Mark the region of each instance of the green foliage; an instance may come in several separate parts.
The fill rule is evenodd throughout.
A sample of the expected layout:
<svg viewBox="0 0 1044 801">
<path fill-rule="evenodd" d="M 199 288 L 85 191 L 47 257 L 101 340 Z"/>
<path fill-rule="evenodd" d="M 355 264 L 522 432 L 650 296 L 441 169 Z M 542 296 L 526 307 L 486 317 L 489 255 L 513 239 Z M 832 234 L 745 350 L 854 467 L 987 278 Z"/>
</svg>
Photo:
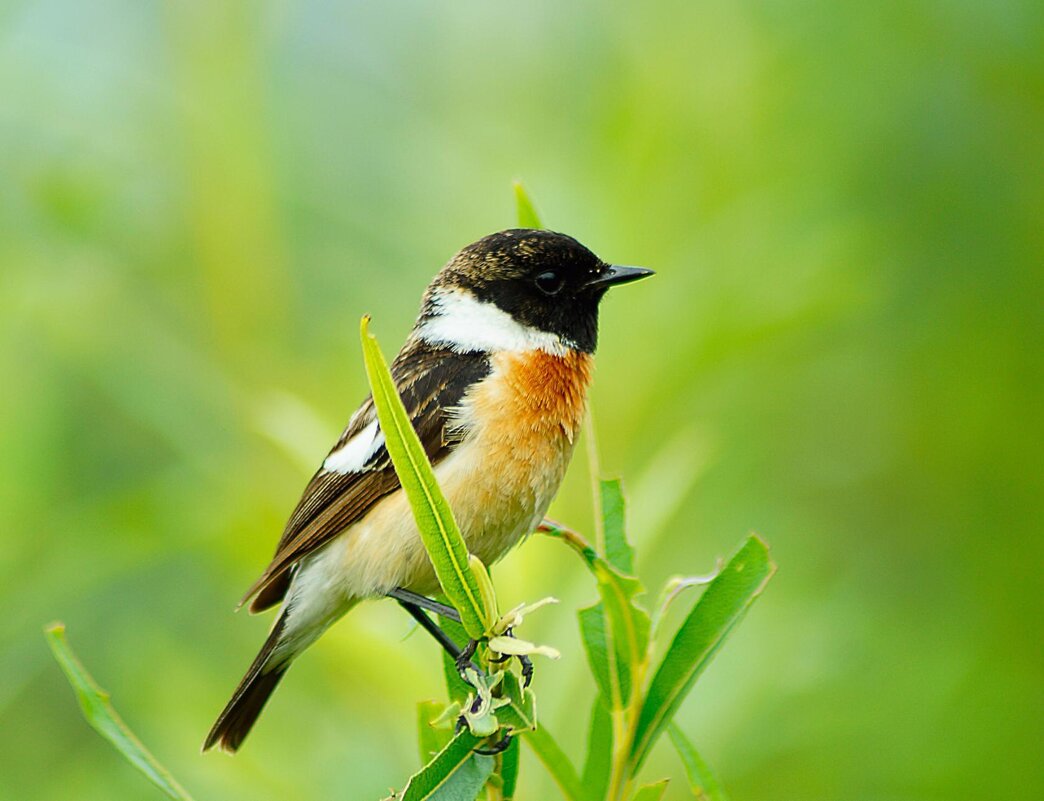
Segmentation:
<svg viewBox="0 0 1044 801">
<path fill-rule="evenodd" d="M 637 770 L 699 675 L 766 585 L 775 570 L 766 545 L 753 535 L 709 585 L 676 634 L 653 679 L 643 702 L 632 748 L 632 759 Z"/>
<path fill-rule="evenodd" d="M 543 723 L 537 729 L 526 733 L 524 739 L 558 786 L 567 801 L 585 801 L 586 796 L 585 788 L 573 764 Z"/>
<path fill-rule="evenodd" d="M 521 748 L 519 739 L 514 737 L 500 757 L 501 763 L 498 773 L 501 780 L 500 792 L 502 797 L 502 801 L 511 801 L 515 795 L 519 773 Z"/>
<path fill-rule="evenodd" d="M 641 588 L 636 578 L 619 573 L 577 533 L 553 527 L 546 533 L 560 538 L 578 553 L 595 577 L 602 602 L 579 612 L 580 624 L 593 677 L 610 700 L 604 713 L 599 707 L 604 704 L 603 697 L 596 699 L 584 776 L 588 799 L 613 801 L 632 797 L 630 789 L 643 761 L 707 664 L 762 590 L 775 569 L 764 543 L 752 535 L 718 575 L 708 582 L 705 591 L 679 629 L 648 687 L 644 682 L 656 644 L 648 639 L 649 616 L 636 600 Z M 619 521 L 606 520 L 606 549 L 612 538 L 627 538 Z M 658 784 L 637 791 L 647 798 L 663 790 Z M 614 513 L 622 517 L 623 508 L 613 503 Z M 573 769 L 558 765 L 557 769 L 566 774 Z"/>
<path fill-rule="evenodd" d="M 474 801 L 492 773 L 494 766 L 494 757 L 474 753 L 482 741 L 465 729 L 457 734 L 429 763 L 411 778 L 401 793 L 390 798 L 405 801 Z"/>
<path fill-rule="evenodd" d="M 543 227 L 534 205 L 527 192 L 523 184 L 519 181 L 515 181 L 513 186 L 516 200 L 516 210 L 519 228 L 526 228 L 539 229 Z"/>
<path fill-rule="evenodd" d="M 468 551 L 452 513 L 438 485 L 422 445 L 410 421 L 376 340 L 368 331 L 369 317 L 363 317 L 360 330 L 365 364 L 378 417 L 394 466 L 409 500 L 423 541 L 443 590 L 460 615 L 464 627 L 471 637 L 477 639 L 483 636 L 492 623 L 496 610 L 488 608 L 480 584 L 480 578 L 469 562 Z"/>
<path fill-rule="evenodd" d="M 622 483 L 619 479 L 599 481 L 599 490 L 606 551 L 606 560 L 615 568 L 624 574 L 634 574 L 633 560 L 634 552 L 626 537 L 624 516 L 625 506 Z"/>
<path fill-rule="evenodd" d="M 438 725 L 446 707 L 445 703 L 429 700 L 418 703 L 417 712 L 418 746 L 422 763 L 427 763 L 446 746 L 452 737 L 452 731 L 447 725 Z"/>
<path fill-rule="evenodd" d="M 406 784 L 403 799 L 465 798 L 470 791 L 472 799 L 500 765 L 494 783 L 513 790 L 517 777 L 517 754 L 507 762 L 509 776 L 503 776 L 504 760 L 478 754 L 467 757 L 481 741 L 522 734 L 537 727 L 533 693 L 491 652 L 499 646 L 504 654 L 541 652 L 541 648 L 503 635 L 516 626 L 527 611 L 523 606 L 498 619 L 495 593 L 485 567 L 468 551 L 450 508 L 437 483 L 434 473 L 395 387 L 394 381 L 374 336 L 368 333 L 369 318 L 364 317 L 361 326 L 364 360 L 378 416 L 394 466 L 409 499 L 422 540 L 447 599 L 459 611 L 464 632 L 480 643 L 475 657 L 485 671 L 466 669 L 466 682 L 462 681 L 453 662 L 446 657 L 444 668 L 452 702 L 449 708 L 465 727 Z M 432 706 L 424 704 L 420 713 L 419 738 L 421 753 L 430 753 L 443 736 L 431 724 Z"/>
<path fill-rule="evenodd" d="M 673 721 L 668 727 L 668 734 L 683 763 L 691 791 L 696 801 L 729 801 L 728 797 L 714 776 L 709 767 L 683 732 Z"/>
<path fill-rule="evenodd" d="M 666 790 L 669 780 L 665 779 L 640 787 L 633 797 L 633 801 L 659 801 Z"/>
<path fill-rule="evenodd" d="M 45 628 L 45 635 L 54 656 L 75 691 L 82 712 L 89 724 L 108 741 L 136 768 L 171 798 L 180 801 L 193 801 L 189 795 L 173 777 L 166 768 L 162 766 L 125 724 L 111 704 L 109 694 L 100 688 L 75 655 L 65 638 L 65 626 L 59 622 Z"/>
<path fill-rule="evenodd" d="M 613 723 L 608 704 L 603 695 L 599 695 L 593 702 L 588 733 L 586 756 L 582 776 L 582 784 L 586 792 L 586 797 L 592 801 L 604 798 L 608 790 L 608 784 L 612 769 Z"/>
</svg>

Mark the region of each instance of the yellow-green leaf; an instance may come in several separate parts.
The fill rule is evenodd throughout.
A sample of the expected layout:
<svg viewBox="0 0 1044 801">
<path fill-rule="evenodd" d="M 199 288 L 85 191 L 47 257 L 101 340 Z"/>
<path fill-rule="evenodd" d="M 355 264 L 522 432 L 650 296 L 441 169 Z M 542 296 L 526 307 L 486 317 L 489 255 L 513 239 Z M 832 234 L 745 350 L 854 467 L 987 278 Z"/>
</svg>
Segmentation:
<svg viewBox="0 0 1044 801">
<path fill-rule="evenodd" d="M 473 753 L 481 741 L 465 729 L 460 732 L 426 765 L 410 779 L 400 796 L 393 796 L 403 801 L 473 801 L 493 771 L 494 757 Z"/>
<path fill-rule="evenodd" d="M 590 722 L 588 732 L 587 751 L 582 776 L 582 783 L 587 793 L 588 801 L 603 801 L 608 789 L 612 764 L 613 738 L 613 727 L 607 700 L 600 695 L 593 702 Z"/>
<path fill-rule="evenodd" d="M 766 546 L 757 536 L 751 536 L 707 588 L 677 632 L 650 685 L 640 713 L 631 754 L 632 770 L 636 772 L 699 675 L 766 585 L 775 570 Z"/>
<path fill-rule="evenodd" d="M 574 766 L 542 723 L 537 729 L 525 732 L 524 739 L 541 761 L 568 801 L 586 801 L 586 793 Z"/>
<path fill-rule="evenodd" d="M 469 563 L 469 554 L 451 510 L 437 483 L 428 458 L 404 407 L 376 338 L 368 332 L 369 316 L 362 319 L 360 332 L 366 369 L 381 430 L 384 434 L 387 448 L 400 481 L 410 503 L 421 537 L 441 586 L 447 597 L 460 614 L 463 626 L 471 638 L 478 639 L 485 634 L 487 621 L 495 619 L 496 610 L 487 610 L 478 581 Z"/>
<path fill-rule="evenodd" d="M 56 660 L 74 689 L 83 714 L 89 724 L 115 747 L 128 761 L 171 798 L 181 801 L 192 801 L 190 796 L 173 777 L 167 769 L 160 764 L 122 720 L 110 702 L 108 693 L 101 689 L 76 657 L 65 638 L 65 626 L 56 622 L 45 629 L 45 636 Z"/>
<path fill-rule="evenodd" d="M 606 560 L 624 574 L 634 575 L 634 551 L 627 539 L 625 527 L 625 500 L 621 481 L 617 479 L 603 480 L 599 481 L 599 490 L 601 513 L 604 535 Z"/>
<path fill-rule="evenodd" d="M 426 763 L 442 750 L 451 738 L 453 733 L 449 725 L 434 725 L 435 722 L 445 710 L 446 704 L 430 700 L 418 703 L 417 712 L 418 746 L 422 762 Z"/>
<path fill-rule="evenodd" d="M 665 791 L 669 781 L 667 778 L 654 783 L 645 785 L 640 788 L 633 797 L 633 801 L 660 801 Z"/>
<path fill-rule="evenodd" d="M 668 734 L 683 763 L 691 791 L 696 801 L 728 801 L 728 797 L 708 766 L 682 731 L 673 721 L 668 727 Z"/>
<path fill-rule="evenodd" d="M 514 187 L 518 224 L 520 228 L 542 229 L 543 226 L 532 202 L 526 190 L 520 181 L 514 181 Z"/>
</svg>

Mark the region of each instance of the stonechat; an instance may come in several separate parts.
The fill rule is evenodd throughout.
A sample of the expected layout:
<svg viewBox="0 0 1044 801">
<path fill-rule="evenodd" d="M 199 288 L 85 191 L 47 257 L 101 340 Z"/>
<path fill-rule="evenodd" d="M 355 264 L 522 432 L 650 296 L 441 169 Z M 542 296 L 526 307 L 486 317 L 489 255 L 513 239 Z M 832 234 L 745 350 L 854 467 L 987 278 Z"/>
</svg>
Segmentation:
<svg viewBox="0 0 1044 801">
<path fill-rule="evenodd" d="M 608 288 L 649 276 L 652 270 L 606 264 L 572 237 L 544 230 L 514 229 L 492 234 L 462 249 L 437 274 L 425 292 L 417 321 L 391 366 L 392 376 L 470 551 L 490 566 L 539 525 L 563 478 L 584 416 L 597 338 L 599 304 Z M 267 639 L 205 740 L 204 751 L 215 745 L 236 752 L 289 665 L 331 625 L 362 600 L 392 596 L 409 603 L 438 591 L 438 583 L 388 454 L 371 397 L 360 406 L 310 482 L 287 523 L 271 562 L 243 598 L 255 613 L 280 604 L 280 613 Z"/>
</svg>

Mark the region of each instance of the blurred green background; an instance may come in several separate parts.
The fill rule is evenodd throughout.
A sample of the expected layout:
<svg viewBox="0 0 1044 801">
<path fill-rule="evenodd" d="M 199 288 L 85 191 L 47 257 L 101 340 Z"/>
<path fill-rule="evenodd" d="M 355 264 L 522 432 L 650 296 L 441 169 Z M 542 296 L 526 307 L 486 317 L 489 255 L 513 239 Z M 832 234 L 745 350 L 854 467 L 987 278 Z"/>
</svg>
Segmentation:
<svg viewBox="0 0 1044 801">
<path fill-rule="evenodd" d="M 754 529 L 770 541 L 781 571 L 684 706 L 680 720 L 737 801 L 1036 799 L 1043 797 L 1044 645 L 1041 638 L 1041 266 L 1044 261 L 1044 7 L 1038 2 L 679 2 L 615 3 L 33 2 L 0 4 L 0 538 L 0 798 L 153 799 L 159 795 L 85 725 L 40 633 L 46 621 L 65 619 L 71 641 L 137 732 L 200 799 L 377 799 L 415 769 L 414 702 L 442 694 L 435 648 L 393 604 L 365 605 L 342 622 L 292 670 L 240 756 L 198 755 L 203 736 L 263 638 L 269 619 L 231 614 L 236 600 L 262 568 L 306 480 L 365 392 L 356 323 L 368 311 L 388 352 L 405 336 L 428 279 L 459 246 L 515 222 L 510 180 L 523 177 L 550 227 L 572 233 L 606 259 L 655 267 L 658 277 L 606 300 L 593 404 L 605 469 L 626 478 L 640 569 L 649 587 L 675 572 L 703 573 Z M 505 604 L 555 593 L 565 604 L 527 620 L 527 636 L 559 646 L 563 661 L 537 665 L 542 718 L 575 756 L 580 753 L 591 693 L 573 610 L 595 596 L 585 569 L 558 544 L 535 538 L 494 572 Z M 589 531 L 588 475 L 579 455 L 552 513 Z M 669 798 L 685 798 L 676 756 L 662 744 L 645 774 L 676 776 Z M 523 764 L 524 799 L 555 797 L 531 754 Z"/>
</svg>

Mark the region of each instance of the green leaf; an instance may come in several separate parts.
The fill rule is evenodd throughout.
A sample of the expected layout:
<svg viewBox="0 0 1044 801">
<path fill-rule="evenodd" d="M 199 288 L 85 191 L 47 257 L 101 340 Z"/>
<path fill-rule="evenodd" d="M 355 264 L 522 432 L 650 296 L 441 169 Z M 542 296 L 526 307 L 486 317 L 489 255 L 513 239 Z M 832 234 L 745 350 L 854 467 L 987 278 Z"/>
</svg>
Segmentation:
<svg viewBox="0 0 1044 801">
<path fill-rule="evenodd" d="M 474 801 L 493 771 L 494 757 L 473 753 L 481 741 L 463 729 L 423 768 L 412 776 L 400 795 L 401 801 Z"/>
<path fill-rule="evenodd" d="M 601 696 L 593 701 L 587 745 L 587 752 L 582 777 L 582 782 L 588 801 L 601 801 L 605 798 L 608 788 L 612 763 L 613 729 L 607 701 Z"/>
<path fill-rule="evenodd" d="M 636 772 L 699 675 L 766 585 L 775 570 L 766 546 L 757 536 L 752 536 L 710 584 L 679 629 L 649 687 L 639 718 L 631 752 L 632 772 Z"/>
<path fill-rule="evenodd" d="M 83 714 L 89 724 L 106 739 L 133 765 L 171 798 L 183 801 L 191 801 L 191 797 L 134 735 L 118 715 L 110 702 L 108 693 L 101 689 L 76 657 L 66 641 L 64 624 L 56 623 L 45 628 L 45 635 L 55 658 L 74 689 Z"/>
<path fill-rule="evenodd" d="M 429 700 L 418 703 L 417 711 L 418 745 L 422 763 L 427 763 L 436 754 L 443 749 L 452 737 L 452 730 L 447 726 L 435 726 L 432 722 L 438 719 L 445 709 L 446 705 L 437 701 Z"/>
<path fill-rule="evenodd" d="M 560 530 L 549 530 L 547 534 L 561 538 L 582 557 L 595 576 L 601 600 L 597 605 L 580 610 L 579 615 L 582 636 L 592 671 L 601 691 L 609 702 L 611 711 L 624 709 L 638 688 L 631 679 L 644 667 L 648 651 L 650 620 L 648 613 L 634 602 L 645 590 L 635 577 L 623 575 L 577 536 L 564 536 Z"/>
<path fill-rule="evenodd" d="M 535 702 L 535 696 L 529 688 L 523 688 L 522 684 L 516 674 L 506 670 L 503 674 L 502 687 L 502 697 L 508 701 L 507 705 L 499 708 L 497 714 L 499 721 L 508 727 L 509 733 L 516 734 L 537 728 L 537 722 Z"/>
<path fill-rule="evenodd" d="M 469 667 L 464 671 L 475 689 L 462 708 L 462 716 L 467 726 L 472 733 L 481 738 L 492 736 L 500 727 L 498 712 L 500 708 L 509 704 L 511 700 L 493 694 L 504 677 L 504 672 L 497 672 L 490 676 Z"/>
<path fill-rule="evenodd" d="M 622 707 L 622 700 L 625 696 L 616 664 L 617 658 L 615 651 L 611 651 L 604 606 L 601 601 L 591 606 L 580 609 L 578 613 L 581 635 L 592 674 L 604 699 L 611 709 L 618 709 Z"/>
<path fill-rule="evenodd" d="M 626 537 L 625 524 L 625 502 L 621 481 L 617 479 L 599 481 L 601 511 L 605 541 L 605 559 L 621 572 L 628 575 L 634 575 L 634 552 Z"/>
<path fill-rule="evenodd" d="M 608 636 L 615 659 L 609 666 L 618 673 L 615 682 L 619 685 L 621 702 L 625 707 L 639 689 L 633 679 L 641 670 L 647 658 L 650 626 L 649 614 L 634 602 L 636 597 L 644 592 L 642 585 L 636 578 L 623 575 L 602 559 L 594 564 L 594 571 L 605 612 Z"/>
<path fill-rule="evenodd" d="M 532 202 L 526 190 L 520 181 L 514 181 L 514 187 L 518 224 L 520 228 L 542 229 L 543 226 Z"/>
<path fill-rule="evenodd" d="M 669 781 L 668 778 L 657 782 L 642 786 L 633 797 L 633 801 L 660 801 L 665 791 Z"/>
<path fill-rule="evenodd" d="M 366 370 L 379 421 L 394 467 L 409 501 L 423 542 L 442 588 L 450 602 L 459 612 L 465 629 L 472 639 L 480 639 L 495 619 L 496 610 L 486 609 L 478 581 L 469 563 L 469 553 L 449 506 L 438 485 L 424 449 L 414 430 L 375 337 L 368 332 L 369 316 L 362 318 L 360 331 Z"/>
<path fill-rule="evenodd" d="M 705 762 L 679 727 L 672 721 L 668 726 L 668 734 L 683 763 L 690 787 L 694 797 L 698 801 L 729 801 L 728 797 Z"/>
<path fill-rule="evenodd" d="M 521 750 L 519 738 L 515 737 L 511 741 L 501 756 L 501 763 L 499 773 L 503 782 L 501 791 L 504 801 L 511 801 L 515 795 L 518 777 Z"/>
<path fill-rule="evenodd" d="M 548 771 L 568 801 L 586 801 L 585 791 L 574 766 L 542 723 L 536 730 L 526 732 L 523 736 L 525 740 Z"/>
</svg>

